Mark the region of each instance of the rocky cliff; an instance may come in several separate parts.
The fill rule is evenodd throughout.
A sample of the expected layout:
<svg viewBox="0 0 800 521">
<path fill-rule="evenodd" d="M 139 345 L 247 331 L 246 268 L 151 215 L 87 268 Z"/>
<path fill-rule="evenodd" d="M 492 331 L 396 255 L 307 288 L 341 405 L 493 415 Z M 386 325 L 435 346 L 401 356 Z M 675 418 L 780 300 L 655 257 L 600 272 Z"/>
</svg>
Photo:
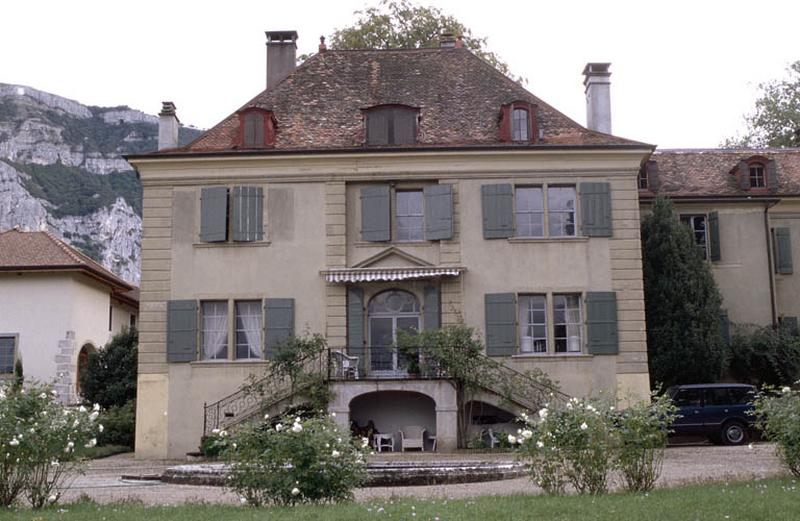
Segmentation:
<svg viewBox="0 0 800 521">
<path fill-rule="evenodd" d="M 86 106 L 74 101 L 24 86 L 0 84 L 0 231 L 18 226 L 26 230 L 48 229 L 128 281 L 138 285 L 140 268 L 141 222 L 141 187 L 130 165 L 121 156 L 125 154 L 149 152 L 157 148 L 157 117 L 124 107 L 104 107 Z M 180 133 L 181 144 L 199 136 L 200 130 L 182 126 Z"/>
</svg>

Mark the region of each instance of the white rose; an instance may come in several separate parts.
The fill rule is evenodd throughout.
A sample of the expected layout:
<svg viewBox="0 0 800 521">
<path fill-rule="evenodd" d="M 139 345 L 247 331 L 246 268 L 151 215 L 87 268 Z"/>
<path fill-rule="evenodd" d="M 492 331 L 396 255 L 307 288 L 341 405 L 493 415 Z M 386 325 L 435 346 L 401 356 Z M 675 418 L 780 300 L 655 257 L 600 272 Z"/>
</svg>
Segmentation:
<svg viewBox="0 0 800 521">
<path fill-rule="evenodd" d="M 508 435 L 508 443 L 513 445 L 517 443 L 517 441 L 516 437 L 512 435 Z"/>
<path fill-rule="evenodd" d="M 333 458 L 338 458 L 340 456 L 340 452 L 337 450 L 333 450 L 331 455 L 332 455 Z"/>
<path fill-rule="evenodd" d="M 87 411 L 87 409 L 83 406 L 81 405 L 79 408 L 79 412 L 83 413 Z"/>
<path fill-rule="evenodd" d="M 265 414 L 264 416 L 264 420 L 268 420 L 270 416 L 268 415 L 270 414 Z"/>
<path fill-rule="evenodd" d="M 96 420 L 99 414 L 99 412 L 95 411 L 90 414 L 89 419 L 92 422 Z"/>
<path fill-rule="evenodd" d="M 532 436 L 532 431 L 528 429 L 526 429 L 521 432 L 521 436 L 525 439 L 530 439 Z"/>
<path fill-rule="evenodd" d="M 216 428 L 212 430 L 212 434 L 218 434 L 220 431 L 221 430 Z"/>
<path fill-rule="evenodd" d="M 544 408 L 540 410 L 538 414 L 542 419 L 546 419 L 548 415 L 549 412 L 548 409 Z"/>
<path fill-rule="evenodd" d="M 102 433 L 104 431 L 104 427 L 101 423 L 100 425 L 99 423 L 98 428 L 99 433 Z"/>
<path fill-rule="evenodd" d="M 91 448 L 97 445 L 97 440 L 94 438 L 84 445 L 85 448 Z"/>
<path fill-rule="evenodd" d="M 95 411 L 100 411 L 100 405 L 97 403 L 95 403 L 92 410 Z"/>
<path fill-rule="evenodd" d="M 361 444 L 362 448 L 364 448 L 368 447 L 369 443 L 369 439 L 366 437 L 362 437 Z"/>
<path fill-rule="evenodd" d="M 588 425 L 585 422 L 580 425 L 580 429 L 584 431 L 588 429 Z"/>
<path fill-rule="evenodd" d="M 786 394 L 791 392 L 791 388 L 787 386 L 783 386 L 785 387 L 782 387 L 782 393 Z"/>
<path fill-rule="evenodd" d="M 291 427 L 292 432 L 297 433 L 301 432 L 303 429 L 302 425 L 300 423 L 296 423 Z"/>
<path fill-rule="evenodd" d="M 283 425 L 280 423 L 279 423 L 275 426 L 275 430 L 278 432 L 279 432 L 283 429 Z"/>
<path fill-rule="evenodd" d="M 540 449 L 544 447 L 544 443 L 541 441 L 537 441 L 536 446 Z"/>
<path fill-rule="evenodd" d="M 9 442 L 9 445 L 13 446 L 17 446 L 19 445 L 19 441 L 15 438 Z"/>
<path fill-rule="evenodd" d="M 297 496 L 300 492 L 300 490 L 296 487 L 291 490 L 291 494 L 294 496 Z"/>
</svg>

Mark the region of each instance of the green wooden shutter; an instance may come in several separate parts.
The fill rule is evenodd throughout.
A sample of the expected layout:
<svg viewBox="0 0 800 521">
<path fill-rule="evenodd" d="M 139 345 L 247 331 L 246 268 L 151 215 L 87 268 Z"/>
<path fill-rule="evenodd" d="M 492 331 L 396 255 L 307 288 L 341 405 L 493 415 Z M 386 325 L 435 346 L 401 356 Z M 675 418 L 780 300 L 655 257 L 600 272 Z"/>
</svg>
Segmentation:
<svg viewBox="0 0 800 521">
<path fill-rule="evenodd" d="M 391 220 L 390 185 L 378 185 L 365 187 L 361 189 L 361 230 L 363 241 L 378 242 L 389 241 L 391 237 Z"/>
<path fill-rule="evenodd" d="M 435 330 L 440 328 L 440 294 L 438 286 L 429 285 L 424 287 L 423 330 L 428 331 Z"/>
<path fill-rule="evenodd" d="M 167 307 L 167 361 L 171 363 L 180 362 L 189 362 L 197 360 L 197 317 L 198 305 L 195 300 L 170 300 Z"/>
<path fill-rule="evenodd" d="M 751 190 L 749 171 L 749 165 L 747 161 L 743 160 L 739 162 L 738 169 L 738 174 L 739 188 L 742 190 Z"/>
<path fill-rule="evenodd" d="M 389 134 L 390 112 L 386 109 L 373 109 L 366 114 L 367 132 L 367 145 L 385 145 L 389 144 Z"/>
<path fill-rule="evenodd" d="M 453 235 L 453 206 L 452 185 L 448 184 L 425 186 L 424 191 L 425 205 L 424 209 L 425 217 L 425 238 L 428 240 L 444 240 L 451 239 Z"/>
<path fill-rule="evenodd" d="M 516 330 L 516 295 L 512 293 L 504 293 L 500 294 L 485 294 L 485 315 L 486 355 L 491 356 L 509 356 L 517 353 Z"/>
<path fill-rule="evenodd" d="M 730 322 L 727 310 L 721 309 L 720 312 L 720 324 L 721 336 L 725 345 L 730 345 L 731 340 L 730 333 Z"/>
<path fill-rule="evenodd" d="M 598 355 L 613 355 L 619 352 L 616 292 L 588 292 L 586 301 L 587 319 L 588 353 Z"/>
<path fill-rule="evenodd" d="M 780 320 L 780 327 L 790 334 L 797 336 L 800 332 L 800 329 L 798 329 L 798 317 L 794 316 L 783 316 Z"/>
<path fill-rule="evenodd" d="M 793 274 L 793 266 L 791 240 L 790 228 L 774 228 L 775 254 L 775 271 L 779 274 Z"/>
<path fill-rule="evenodd" d="M 581 214 L 582 216 L 582 233 L 585 236 L 596 237 L 608 237 L 612 236 L 612 219 L 611 196 L 610 184 L 606 182 L 580 183 Z"/>
<path fill-rule="evenodd" d="M 227 187 L 207 187 L 201 189 L 201 240 L 204 242 L 223 242 L 227 240 L 228 195 L 228 191 Z"/>
<path fill-rule="evenodd" d="M 391 144 L 396 145 L 408 145 L 416 143 L 416 122 L 417 116 L 416 111 L 400 108 L 395 108 L 392 112 L 392 118 L 390 121 L 392 128 Z"/>
<path fill-rule="evenodd" d="M 497 184 L 493 185 L 481 185 L 483 224 L 483 235 L 485 239 L 504 238 L 512 237 L 514 232 L 513 211 L 513 188 L 511 184 Z"/>
<path fill-rule="evenodd" d="M 232 225 L 232 237 L 234 241 L 248 242 L 257 241 L 263 239 L 263 188 L 254 186 L 237 186 L 233 188 Z"/>
<path fill-rule="evenodd" d="M 766 174 L 767 188 L 771 190 L 777 190 L 779 182 L 776 162 L 773 158 L 773 160 L 769 160 L 766 166 Z"/>
<path fill-rule="evenodd" d="M 708 214 L 708 224 L 707 235 L 710 260 L 713 261 L 721 261 L 721 250 L 719 226 L 719 219 L 718 212 L 713 211 Z"/>
<path fill-rule="evenodd" d="M 348 287 L 347 292 L 347 347 L 350 354 L 363 358 L 365 342 L 364 291 L 359 287 Z"/>
<path fill-rule="evenodd" d="M 270 359 L 274 357 L 282 343 L 294 336 L 295 311 L 293 298 L 268 298 L 264 300 L 265 314 L 265 352 L 266 358 Z"/>
</svg>

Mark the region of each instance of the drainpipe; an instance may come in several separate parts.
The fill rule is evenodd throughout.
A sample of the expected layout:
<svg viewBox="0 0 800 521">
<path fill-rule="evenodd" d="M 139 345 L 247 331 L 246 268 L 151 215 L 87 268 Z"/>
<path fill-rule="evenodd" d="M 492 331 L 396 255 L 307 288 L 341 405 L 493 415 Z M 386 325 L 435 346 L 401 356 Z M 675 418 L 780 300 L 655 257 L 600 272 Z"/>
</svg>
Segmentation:
<svg viewBox="0 0 800 521">
<path fill-rule="evenodd" d="M 778 324 L 775 283 L 774 279 L 771 237 L 768 212 L 770 208 L 778 204 L 778 201 L 770 201 L 765 202 L 764 217 L 765 236 L 767 251 L 769 281 L 770 293 L 771 315 L 773 328 L 777 328 Z"/>
</svg>

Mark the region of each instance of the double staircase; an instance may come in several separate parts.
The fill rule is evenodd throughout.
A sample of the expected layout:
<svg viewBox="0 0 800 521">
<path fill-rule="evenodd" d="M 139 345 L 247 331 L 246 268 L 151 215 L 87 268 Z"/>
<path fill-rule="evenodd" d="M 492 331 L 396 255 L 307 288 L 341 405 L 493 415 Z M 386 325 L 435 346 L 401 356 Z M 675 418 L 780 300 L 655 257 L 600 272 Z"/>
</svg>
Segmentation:
<svg viewBox="0 0 800 521">
<path fill-rule="evenodd" d="M 294 385 L 290 379 L 268 376 L 248 383 L 235 392 L 215 402 L 204 404 L 204 435 L 210 435 L 216 430 L 230 430 L 242 424 L 260 420 L 266 414 L 279 414 L 294 405 L 293 400 L 301 398 L 312 384 Z M 480 354 L 481 360 L 480 366 L 486 371 L 481 390 L 497 396 L 510 406 L 529 411 L 536 411 L 545 406 L 556 407 L 565 404 L 570 397 L 560 391 L 554 386 L 531 375 L 520 372 L 490 357 Z M 364 370 L 364 364 L 359 362 L 359 357 L 347 354 L 344 349 L 328 349 L 303 361 L 304 374 L 321 377 L 326 384 L 358 380 L 387 379 L 385 372 L 373 373 Z M 422 375 L 409 375 L 396 372 L 391 375 L 392 379 L 404 378 L 449 379 L 445 371 L 434 370 Z"/>
</svg>

